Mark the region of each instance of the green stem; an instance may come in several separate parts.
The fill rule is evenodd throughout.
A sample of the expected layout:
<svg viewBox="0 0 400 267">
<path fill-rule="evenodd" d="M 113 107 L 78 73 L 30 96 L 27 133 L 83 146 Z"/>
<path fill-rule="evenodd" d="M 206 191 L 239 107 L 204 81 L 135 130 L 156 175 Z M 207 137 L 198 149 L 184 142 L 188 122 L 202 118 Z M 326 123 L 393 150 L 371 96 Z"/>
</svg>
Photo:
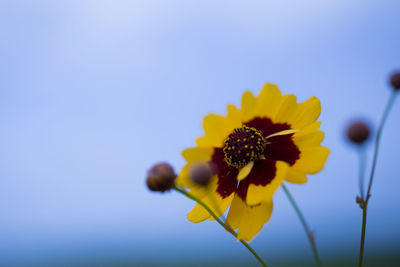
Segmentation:
<svg viewBox="0 0 400 267">
<path fill-rule="evenodd" d="M 179 192 L 189 198 L 193 200 L 199 204 L 209 212 L 209 213 L 224 229 L 230 233 L 236 238 L 237 238 L 237 233 L 229 226 L 219 219 L 219 218 L 205 203 L 195 196 L 191 194 L 185 190 L 180 188 L 176 186 L 175 186 L 171 189 L 173 189 Z M 257 259 L 264 267 L 268 267 L 267 265 L 255 251 L 247 242 L 243 240 L 239 240 Z"/>
<path fill-rule="evenodd" d="M 363 145 L 361 148 L 360 146 L 358 150 L 359 162 L 359 187 L 361 200 L 363 201 L 365 200 L 364 195 L 364 184 L 365 166 L 365 161 L 366 163 L 365 154 L 365 150 Z"/>
<path fill-rule="evenodd" d="M 294 199 L 285 185 L 281 185 L 288 198 L 290 202 L 294 208 L 300 220 L 308 238 L 311 246 L 316 263 L 316 265 L 320 267 L 322 266 L 318 253 L 316 246 L 314 237 L 312 233 L 309 228 L 304 216 L 301 211 Z"/>
<path fill-rule="evenodd" d="M 362 208 L 363 212 L 362 227 L 361 237 L 360 248 L 359 263 L 359 267 L 362 267 L 363 262 L 364 248 L 365 238 L 366 226 L 367 210 L 367 206 L 365 206 Z"/>
<path fill-rule="evenodd" d="M 359 267 L 362 267 L 363 261 L 364 248 L 365 240 L 366 225 L 367 215 L 367 206 L 370 198 L 370 194 L 373 182 L 375 171 L 377 161 L 380 142 L 381 135 L 385 124 L 397 94 L 397 90 L 393 90 L 386 105 L 385 109 L 383 114 L 378 128 L 376 137 L 375 142 L 374 152 L 372 164 L 370 176 L 367 192 L 363 200 L 363 211 L 362 228 L 360 246 Z"/>
<path fill-rule="evenodd" d="M 366 198 L 366 205 L 368 201 L 370 196 L 370 193 L 374 177 L 375 170 L 378 154 L 381 135 L 386 121 L 394 102 L 397 92 L 396 90 L 393 90 L 391 95 L 390 96 L 380 122 L 377 133 L 375 142 L 375 146 L 373 159 L 370 177 L 367 193 Z"/>
</svg>

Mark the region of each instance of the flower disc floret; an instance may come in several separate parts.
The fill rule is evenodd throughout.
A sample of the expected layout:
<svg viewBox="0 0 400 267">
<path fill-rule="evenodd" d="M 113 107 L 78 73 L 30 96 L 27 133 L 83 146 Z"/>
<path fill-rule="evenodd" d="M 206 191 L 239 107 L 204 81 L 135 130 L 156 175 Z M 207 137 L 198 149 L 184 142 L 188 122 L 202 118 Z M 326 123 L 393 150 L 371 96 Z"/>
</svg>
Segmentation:
<svg viewBox="0 0 400 267">
<path fill-rule="evenodd" d="M 265 140 L 261 133 L 256 128 L 244 126 L 240 128 L 235 128 L 225 141 L 223 151 L 225 155 L 225 160 L 228 165 L 238 168 L 238 169 L 243 167 L 252 161 L 258 160 L 264 151 L 265 145 Z"/>
</svg>

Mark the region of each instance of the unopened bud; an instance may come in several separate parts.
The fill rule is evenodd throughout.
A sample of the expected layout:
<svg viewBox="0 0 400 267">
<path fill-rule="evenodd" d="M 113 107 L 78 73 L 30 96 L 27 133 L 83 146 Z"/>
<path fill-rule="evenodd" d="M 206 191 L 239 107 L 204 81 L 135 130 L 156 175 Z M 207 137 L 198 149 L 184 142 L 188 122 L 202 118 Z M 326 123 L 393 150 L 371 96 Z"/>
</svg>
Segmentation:
<svg viewBox="0 0 400 267">
<path fill-rule="evenodd" d="M 390 82 L 394 89 L 396 90 L 400 90 L 400 72 L 395 72 L 391 75 L 390 80 Z"/>
<path fill-rule="evenodd" d="M 212 177 L 212 172 L 211 168 L 209 164 L 205 162 L 199 162 L 193 164 L 190 169 L 190 173 L 189 174 L 192 181 L 197 184 L 203 186 L 207 186 L 210 181 Z"/>
<path fill-rule="evenodd" d="M 366 123 L 359 121 L 357 122 L 355 122 L 351 123 L 347 130 L 347 136 L 349 140 L 357 144 L 361 144 L 365 142 L 369 137 L 370 135 L 370 131 L 369 127 Z"/>
<path fill-rule="evenodd" d="M 172 167 L 167 163 L 162 162 L 154 165 L 148 170 L 146 182 L 148 187 L 151 191 L 159 191 L 163 192 L 169 190 L 173 187 L 175 178 L 176 178 L 176 175 Z"/>
</svg>

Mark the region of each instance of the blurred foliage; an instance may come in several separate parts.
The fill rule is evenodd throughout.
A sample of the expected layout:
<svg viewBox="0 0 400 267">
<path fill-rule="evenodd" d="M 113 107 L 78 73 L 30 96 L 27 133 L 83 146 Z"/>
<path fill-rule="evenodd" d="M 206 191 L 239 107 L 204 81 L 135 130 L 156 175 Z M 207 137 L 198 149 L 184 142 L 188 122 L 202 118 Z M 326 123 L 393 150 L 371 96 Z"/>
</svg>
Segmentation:
<svg viewBox="0 0 400 267">
<path fill-rule="evenodd" d="M 160 266 L 167 267 L 220 267 L 226 266 L 233 267 L 260 267 L 259 263 L 255 261 L 248 262 L 244 260 L 242 261 L 213 261 L 210 259 L 191 259 L 193 260 L 186 259 L 179 261 L 173 261 L 163 262 L 153 258 L 154 259 L 149 259 L 149 262 L 120 262 L 116 261 L 112 262 L 106 261 L 99 262 L 89 260 L 79 263 L 74 262 L 73 260 L 69 262 L 60 262 L 44 263 L 34 266 L 49 267 L 109 267 L 156 267 Z M 400 255 L 391 254 L 393 255 L 378 256 L 371 258 L 366 257 L 365 267 L 400 267 Z M 267 261 L 269 267 L 311 267 L 316 265 L 312 260 L 296 259 L 286 259 L 279 261 Z M 357 266 L 357 261 L 356 257 L 351 258 L 349 257 L 331 257 L 323 261 L 323 267 L 352 267 Z"/>
</svg>

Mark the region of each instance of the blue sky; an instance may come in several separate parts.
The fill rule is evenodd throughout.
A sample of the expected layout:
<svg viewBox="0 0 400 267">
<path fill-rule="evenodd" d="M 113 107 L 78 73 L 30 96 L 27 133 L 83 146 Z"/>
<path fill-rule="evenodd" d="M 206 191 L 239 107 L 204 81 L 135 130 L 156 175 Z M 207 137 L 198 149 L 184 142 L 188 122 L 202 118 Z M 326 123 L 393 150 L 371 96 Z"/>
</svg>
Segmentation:
<svg viewBox="0 0 400 267">
<path fill-rule="evenodd" d="M 357 190 L 357 156 L 343 139 L 344 127 L 352 117 L 366 118 L 376 125 L 389 95 L 388 76 L 392 70 L 400 69 L 399 1 L 247 1 L 117 1 L 1 1 L 0 6 L 0 150 L 0 236 L 0 260 L 16 259 L 15 254 L 29 262 L 55 257 L 78 257 L 79 253 L 95 257 L 125 257 L 137 260 L 145 258 L 151 253 L 165 253 L 165 246 L 171 246 L 169 257 L 173 258 L 183 254 L 191 255 L 193 247 L 197 246 L 213 257 L 233 253 L 239 258 L 251 257 L 214 223 L 190 224 L 185 217 L 193 203 L 175 193 L 152 194 L 144 186 L 145 172 L 156 161 L 167 160 L 178 170 L 184 165 L 180 150 L 194 145 L 195 138 L 202 134 L 201 124 L 203 116 L 211 112 L 224 114 L 227 103 L 239 104 L 242 92 L 247 88 L 256 94 L 265 82 L 277 83 L 284 93 L 295 93 L 301 102 L 312 96 L 320 98 L 322 105 L 322 129 L 327 133 L 323 144 L 332 150 L 324 171 L 311 177 L 306 185 L 289 187 L 301 206 L 316 234 L 323 256 L 334 250 L 353 251 L 357 255 L 361 214 L 354 201 Z M 400 103 L 396 103 L 384 133 L 370 208 L 366 252 L 378 249 L 399 249 L 400 241 L 397 189 L 400 185 L 398 178 L 398 141 Z M 253 242 L 266 258 L 283 254 L 312 256 L 297 218 L 281 190 L 275 195 L 275 210 L 270 222 Z"/>
</svg>

